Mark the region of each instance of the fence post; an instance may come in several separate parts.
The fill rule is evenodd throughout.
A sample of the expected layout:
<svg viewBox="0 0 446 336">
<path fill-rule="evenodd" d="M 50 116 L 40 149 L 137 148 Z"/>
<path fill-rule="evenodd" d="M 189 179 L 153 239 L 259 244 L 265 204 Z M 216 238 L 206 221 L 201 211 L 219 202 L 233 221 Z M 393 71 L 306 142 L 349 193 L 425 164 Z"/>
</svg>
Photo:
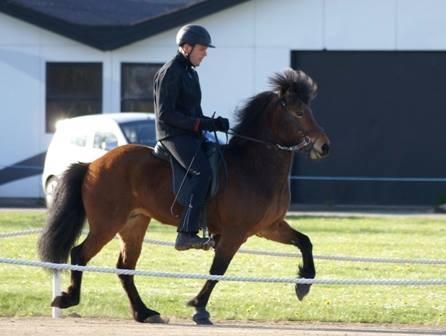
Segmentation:
<svg viewBox="0 0 446 336">
<path fill-rule="evenodd" d="M 54 270 L 53 272 L 52 285 L 52 296 L 54 301 L 54 298 L 61 295 L 61 288 L 60 279 L 61 271 L 59 270 Z M 56 307 L 52 307 L 52 318 L 56 319 L 60 317 L 60 308 Z"/>
</svg>

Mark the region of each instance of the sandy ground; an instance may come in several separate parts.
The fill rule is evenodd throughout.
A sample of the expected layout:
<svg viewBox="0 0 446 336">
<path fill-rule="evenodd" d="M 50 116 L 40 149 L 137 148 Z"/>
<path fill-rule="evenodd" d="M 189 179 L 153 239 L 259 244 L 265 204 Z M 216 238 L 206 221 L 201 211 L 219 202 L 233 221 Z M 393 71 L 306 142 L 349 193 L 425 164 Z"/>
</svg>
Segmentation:
<svg viewBox="0 0 446 336">
<path fill-rule="evenodd" d="M 137 336 L 141 335 L 148 336 L 163 336 L 167 335 L 184 336 L 192 335 L 197 336 L 205 335 L 220 336 L 235 335 L 239 336 L 248 335 L 284 336 L 293 335 L 303 335 L 314 336 L 319 335 L 338 336 L 342 335 L 351 336 L 355 335 L 362 336 L 390 336 L 395 335 L 399 336 L 410 335 L 446 335 L 446 328 L 439 328 L 419 326 L 378 325 L 352 324 L 332 324 L 318 323 L 308 324 L 296 322 L 285 322 L 281 323 L 259 322 L 224 321 L 218 322 L 213 326 L 195 326 L 190 321 L 175 320 L 163 325 L 137 323 L 130 320 L 97 319 L 87 318 L 67 318 L 55 319 L 38 317 L 40 318 L 0 318 L 0 336 L 43 336 L 52 335 L 75 336 L 83 335 L 106 336 L 124 336 L 128 335 Z"/>
</svg>

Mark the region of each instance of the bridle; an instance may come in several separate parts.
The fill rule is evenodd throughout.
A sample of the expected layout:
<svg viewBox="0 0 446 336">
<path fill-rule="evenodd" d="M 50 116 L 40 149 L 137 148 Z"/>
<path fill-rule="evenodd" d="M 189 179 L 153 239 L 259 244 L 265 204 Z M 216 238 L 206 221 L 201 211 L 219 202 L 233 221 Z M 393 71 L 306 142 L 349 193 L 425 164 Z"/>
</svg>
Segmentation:
<svg viewBox="0 0 446 336">
<path fill-rule="evenodd" d="M 275 149 L 289 152 L 300 151 L 306 148 L 312 143 L 310 138 L 304 133 L 302 140 L 298 144 L 291 146 L 287 146 L 276 143 L 269 142 L 267 141 L 236 133 L 232 128 L 227 133 L 239 138 L 250 141 L 258 143 L 263 144 L 269 147 L 275 148 Z M 280 105 L 289 113 L 288 107 L 287 103 L 284 98 L 280 98 Z M 303 114 L 296 117 L 302 118 Z"/>
<path fill-rule="evenodd" d="M 302 140 L 302 141 L 295 145 L 291 146 L 286 146 L 279 144 L 266 141 L 251 137 L 239 134 L 233 131 L 233 129 L 230 129 L 227 133 L 239 138 L 250 141 L 258 143 L 280 150 L 291 152 L 296 151 L 300 151 L 305 148 L 312 143 L 309 137 L 305 135 Z"/>
<path fill-rule="evenodd" d="M 277 150 L 289 152 L 301 151 L 305 149 L 312 144 L 311 139 L 304 133 L 302 140 L 298 144 L 291 146 L 287 146 L 267 141 L 244 135 L 235 132 L 234 129 L 229 129 L 226 133 L 226 141 L 229 134 L 239 138 L 261 144 L 274 149 Z M 214 131 L 214 136 L 216 140 L 217 148 L 219 154 L 222 159 L 225 175 L 225 183 L 222 185 L 226 185 L 228 177 L 228 171 L 226 163 L 224 159 L 223 153 L 217 136 L 216 131 Z M 281 106 L 289 113 L 287 102 L 281 97 L 280 102 Z M 172 202 L 171 212 L 173 212 L 173 204 Z M 303 114 L 296 117 L 302 118 Z M 213 119 L 215 115 L 215 111 L 212 117 Z M 308 108 L 307 104 L 305 108 Z"/>
</svg>

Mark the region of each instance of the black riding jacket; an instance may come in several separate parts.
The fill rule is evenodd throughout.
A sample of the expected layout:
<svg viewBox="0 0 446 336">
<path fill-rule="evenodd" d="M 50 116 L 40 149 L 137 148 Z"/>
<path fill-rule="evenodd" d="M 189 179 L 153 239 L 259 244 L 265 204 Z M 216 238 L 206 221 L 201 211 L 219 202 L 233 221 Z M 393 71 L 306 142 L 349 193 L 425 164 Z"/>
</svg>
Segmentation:
<svg viewBox="0 0 446 336">
<path fill-rule="evenodd" d="M 201 90 L 197 72 L 193 68 L 192 64 L 179 52 L 173 59 L 162 66 L 160 70 L 156 73 L 154 80 L 154 104 L 156 119 L 156 131 L 157 139 L 161 140 L 175 136 L 188 134 L 197 136 L 201 136 L 200 125 L 200 119 L 204 118 L 201 107 Z"/>
</svg>

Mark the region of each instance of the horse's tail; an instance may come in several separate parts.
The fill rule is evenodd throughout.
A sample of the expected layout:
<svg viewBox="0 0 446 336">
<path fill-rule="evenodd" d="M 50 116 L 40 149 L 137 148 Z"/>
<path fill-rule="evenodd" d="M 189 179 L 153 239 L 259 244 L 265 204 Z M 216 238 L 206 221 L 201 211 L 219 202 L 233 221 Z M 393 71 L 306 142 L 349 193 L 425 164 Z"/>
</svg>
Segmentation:
<svg viewBox="0 0 446 336">
<path fill-rule="evenodd" d="M 39 239 L 38 244 L 38 250 L 39 256 L 42 261 L 57 263 L 65 263 L 68 259 L 69 252 L 75 243 L 81 232 L 86 216 L 85 209 L 83 205 L 81 192 L 84 177 L 90 164 L 84 163 L 75 163 L 70 166 L 59 182 L 55 193 L 54 200 L 49 210 L 48 215 L 47 222 Z"/>
</svg>

